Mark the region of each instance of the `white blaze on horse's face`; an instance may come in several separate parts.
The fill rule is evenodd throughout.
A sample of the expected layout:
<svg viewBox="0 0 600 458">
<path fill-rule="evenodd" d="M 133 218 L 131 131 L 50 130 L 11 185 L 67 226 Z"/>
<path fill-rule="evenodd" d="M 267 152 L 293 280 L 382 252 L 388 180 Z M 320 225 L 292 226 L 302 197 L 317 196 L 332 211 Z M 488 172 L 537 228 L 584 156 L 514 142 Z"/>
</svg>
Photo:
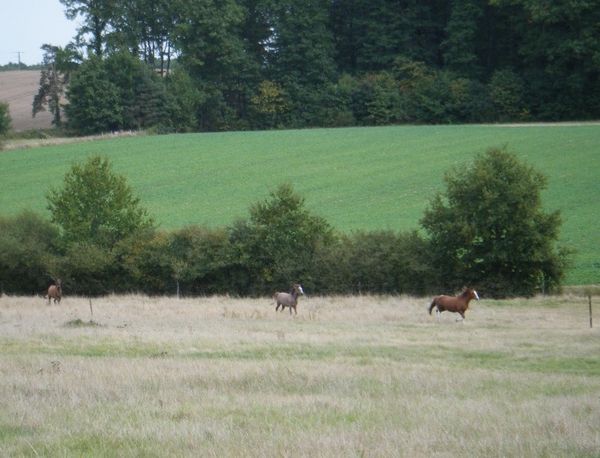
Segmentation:
<svg viewBox="0 0 600 458">
<path fill-rule="evenodd" d="M 480 299 L 476 290 L 473 290 L 474 296 L 475 294 L 475 299 L 478 300 Z"/>
<path fill-rule="evenodd" d="M 301 285 L 298 285 L 298 289 L 301 294 L 304 295 L 304 293 L 303 289 Z"/>
</svg>

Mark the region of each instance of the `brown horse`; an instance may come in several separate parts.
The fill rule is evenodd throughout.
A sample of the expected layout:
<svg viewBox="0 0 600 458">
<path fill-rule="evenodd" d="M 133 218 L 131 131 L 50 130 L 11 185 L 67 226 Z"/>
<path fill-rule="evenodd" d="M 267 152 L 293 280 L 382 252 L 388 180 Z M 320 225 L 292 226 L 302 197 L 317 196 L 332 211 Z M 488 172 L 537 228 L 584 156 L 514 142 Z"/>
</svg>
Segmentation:
<svg viewBox="0 0 600 458">
<path fill-rule="evenodd" d="M 465 319 L 465 313 L 469 305 L 469 302 L 473 299 L 480 300 L 476 290 L 465 287 L 459 296 L 451 296 L 441 295 L 434 297 L 429 307 L 429 314 L 431 315 L 433 308 L 436 307 L 436 314 L 439 320 L 439 315 L 444 311 L 459 313 L 463 320 Z"/>
<path fill-rule="evenodd" d="M 304 292 L 300 284 L 293 284 L 290 293 L 280 292 L 275 293 L 273 297 L 276 303 L 276 312 L 281 305 L 281 312 L 286 308 L 284 307 L 289 307 L 290 315 L 291 315 L 293 307 L 295 314 L 297 314 L 296 308 L 298 300 L 299 295 L 304 295 Z"/>
<path fill-rule="evenodd" d="M 62 294 L 62 286 L 61 281 L 60 279 L 56 279 L 55 284 L 49 286 L 46 297 L 47 297 L 48 301 L 48 305 L 50 305 L 51 301 L 51 299 L 54 299 L 54 303 L 60 303 Z"/>
</svg>

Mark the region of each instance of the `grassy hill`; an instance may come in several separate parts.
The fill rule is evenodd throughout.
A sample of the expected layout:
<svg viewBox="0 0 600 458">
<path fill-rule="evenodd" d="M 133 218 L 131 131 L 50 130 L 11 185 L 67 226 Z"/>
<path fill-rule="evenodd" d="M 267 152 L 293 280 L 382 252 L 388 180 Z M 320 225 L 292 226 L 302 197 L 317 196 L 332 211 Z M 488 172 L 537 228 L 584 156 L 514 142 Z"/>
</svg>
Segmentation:
<svg viewBox="0 0 600 458">
<path fill-rule="evenodd" d="M 568 277 L 569 284 L 600 283 L 600 239 L 598 228 L 600 204 L 600 124 L 558 125 L 496 126 L 403 126 L 372 128 L 322 129 L 292 131 L 214 133 L 121 138 L 0 153 L 0 214 L 14 214 L 25 208 L 45 212 L 45 194 L 50 187 L 61 185 L 64 174 L 73 163 L 98 153 L 110 157 L 117 172 L 125 175 L 146 206 L 163 228 L 175 228 L 190 224 L 222 226 L 246 215 L 249 204 L 263 198 L 280 183 L 289 182 L 305 197 L 308 208 L 324 217 L 335 227 L 343 231 L 382 229 L 404 230 L 416 228 L 430 197 L 443 187 L 443 175 L 449 168 L 470 162 L 474 155 L 493 146 L 505 146 L 549 177 L 549 186 L 543 196 L 545 209 L 560 209 L 563 217 L 562 242 L 577 249 L 576 261 Z"/>
</svg>

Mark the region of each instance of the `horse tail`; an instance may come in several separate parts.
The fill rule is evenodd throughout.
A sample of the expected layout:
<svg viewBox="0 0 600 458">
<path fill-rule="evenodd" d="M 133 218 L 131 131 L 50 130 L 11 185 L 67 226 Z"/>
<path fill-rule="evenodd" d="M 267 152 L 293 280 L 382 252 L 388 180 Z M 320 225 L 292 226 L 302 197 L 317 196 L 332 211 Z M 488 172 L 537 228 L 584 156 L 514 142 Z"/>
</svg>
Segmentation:
<svg viewBox="0 0 600 458">
<path fill-rule="evenodd" d="M 431 303 L 428 310 L 430 315 L 432 314 L 432 311 L 436 304 L 436 299 L 434 298 Z"/>
</svg>

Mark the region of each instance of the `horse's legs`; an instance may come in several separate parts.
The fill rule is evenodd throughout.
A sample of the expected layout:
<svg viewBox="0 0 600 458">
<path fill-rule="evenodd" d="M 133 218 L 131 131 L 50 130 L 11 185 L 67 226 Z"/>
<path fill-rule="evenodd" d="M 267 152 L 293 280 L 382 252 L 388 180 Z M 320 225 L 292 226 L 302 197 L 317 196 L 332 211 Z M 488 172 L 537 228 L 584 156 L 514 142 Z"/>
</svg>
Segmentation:
<svg viewBox="0 0 600 458">
<path fill-rule="evenodd" d="M 460 311 L 458 312 L 461 318 L 457 318 L 456 321 L 460 321 L 459 320 L 464 323 L 465 317 L 464 312 L 460 312 Z"/>
</svg>

